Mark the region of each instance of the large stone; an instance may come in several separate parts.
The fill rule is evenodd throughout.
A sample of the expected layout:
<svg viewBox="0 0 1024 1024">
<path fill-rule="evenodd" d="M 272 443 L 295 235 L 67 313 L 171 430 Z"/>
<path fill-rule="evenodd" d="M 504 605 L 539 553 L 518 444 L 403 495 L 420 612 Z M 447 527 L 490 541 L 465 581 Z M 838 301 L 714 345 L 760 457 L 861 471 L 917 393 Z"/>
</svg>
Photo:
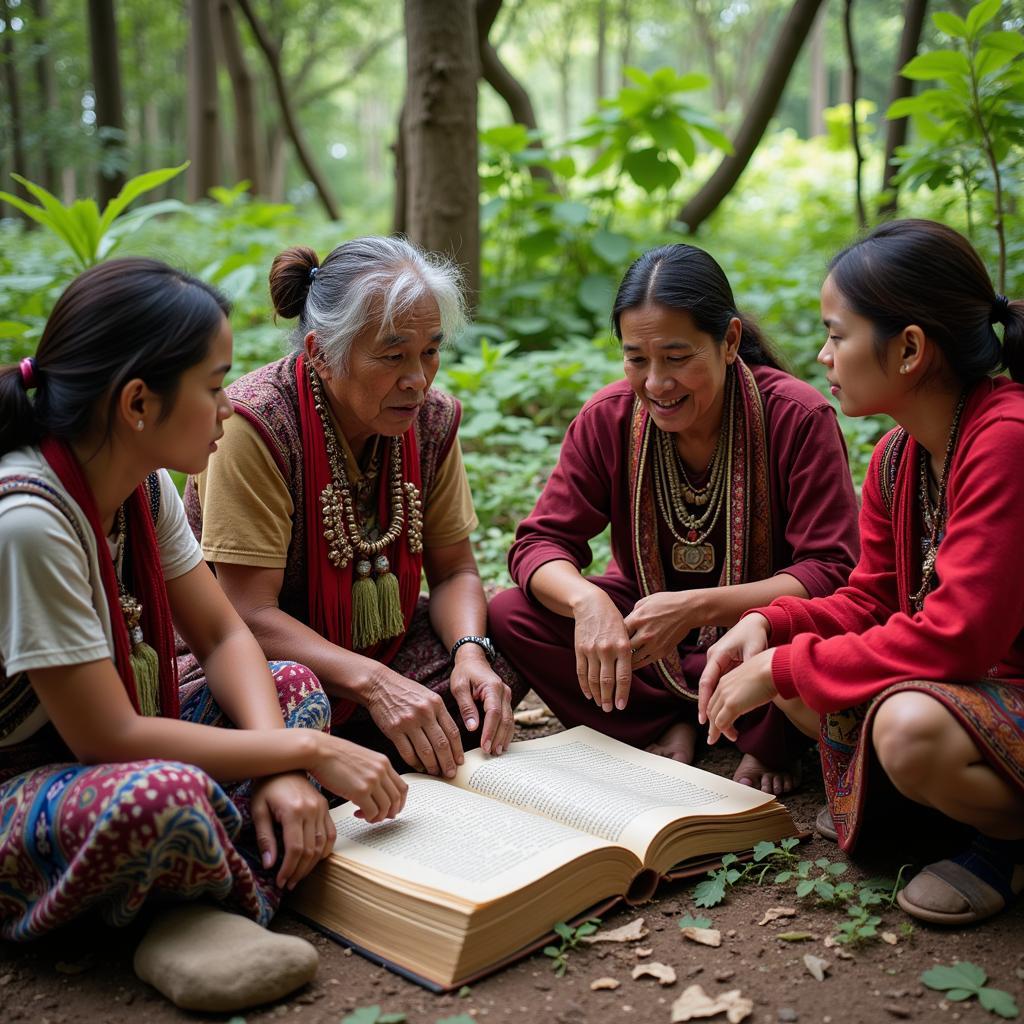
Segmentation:
<svg viewBox="0 0 1024 1024">
<path fill-rule="evenodd" d="M 166 911 L 154 922 L 135 952 L 134 967 L 136 974 L 181 1008 L 211 1012 L 234 1011 L 276 1000 L 314 979 L 318 965 L 318 954 L 310 943 L 297 937 L 276 934 L 239 915 L 204 905 L 190 905 Z"/>
</svg>

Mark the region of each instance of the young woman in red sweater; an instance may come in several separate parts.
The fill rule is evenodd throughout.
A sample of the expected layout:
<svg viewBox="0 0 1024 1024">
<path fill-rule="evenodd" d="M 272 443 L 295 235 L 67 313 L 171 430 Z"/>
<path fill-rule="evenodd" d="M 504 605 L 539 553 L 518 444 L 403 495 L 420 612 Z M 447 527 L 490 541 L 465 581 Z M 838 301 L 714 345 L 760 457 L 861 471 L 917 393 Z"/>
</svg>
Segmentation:
<svg viewBox="0 0 1024 1024">
<path fill-rule="evenodd" d="M 818 737 L 829 804 L 819 816 L 819 829 L 851 850 L 863 823 L 879 821 L 879 768 L 900 795 L 977 830 L 967 851 L 924 868 L 898 896 L 904 911 L 928 922 L 961 925 L 1001 911 L 1024 887 L 1024 554 L 1018 523 L 1024 500 L 1024 385 L 1024 304 L 996 294 L 980 257 L 960 234 L 935 222 L 906 220 L 887 223 L 834 258 L 822 290 L 822 314 L 829 334 L 818 358 L 846 415 L 890 415 L 899 425 L 878 444 L 864 480 L 860 521 L 862 555 L 848 585 L 829 597 L 810 600 L 784 597 L 750 613 L 711 649 L 700 685 L 699 713 L 711 738 L 734 736 L 736 717 L 771 700 L 807 733 Z"/>
</svg>

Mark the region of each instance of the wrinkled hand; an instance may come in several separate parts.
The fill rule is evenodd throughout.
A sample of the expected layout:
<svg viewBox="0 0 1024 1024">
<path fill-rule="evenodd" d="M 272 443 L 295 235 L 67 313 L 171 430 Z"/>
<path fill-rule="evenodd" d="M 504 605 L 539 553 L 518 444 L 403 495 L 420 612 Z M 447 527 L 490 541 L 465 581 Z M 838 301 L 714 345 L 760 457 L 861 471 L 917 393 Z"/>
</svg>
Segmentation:
<svg viewBox="0 0 1024 1024">
<path fill-rule="evenodd" d="M 764 616 L 754 613 L 744 617 L 712 646 L 708 650 L 706 666 L 701 675 L 698 686 L 698 721 L 702 724 L 707 723 L 707 707 L 721 677 L 752 657 L 767 649 L 769 641 L 769 625 Z"/>
<path fill-rule="evenodd" d="M 309 772 L 329 791 L 355 803 L 358 808 L 355 816 L 372 823 L 397 816 L 404 806 L 408 788 L 403 779 L 397 774 L 386 756 L 335 736 L 313 731 L 317 748 Z"/>
<path fill-rule="evenodd" d="M 714 744 L 721 734 L 735 742 L 737 738 L 737 732 L 734 726 L 736 719 L 747 712 L 770 702 L 778 694 L 772 679 L 771 667 L 775 649 L 771 648 L 755 655 L 722 677 L 708 703 L 706 713 L 708 725 L 708 744 Z"/>
<path fill-rule="evenodd" d="M 459 731 L 441 698 L 426 687 L 381 666 L 380 674 L 371 689 L 366 706 L 371 718 L 384 735 L 394 744 L 403 760 L 417 771 L 424 771 L 432 775 L 454 776 L 458 765 L 463 763 L 464 755 Z"/>
<path fill-rule="evenodd" d="M 674 651 L 692 629 L 703 624 L 699 605 L 702 599 L 702 590 L 674 592 L 659 592 L 640 599 L 624 620 L 633 653 L 632 666 L 636 668 L 656 662 Z"/>
<path fill-rule="evenodd" d="M 508 749 L 514 730 L 513 710 L 511 704 L 511 690 L 492 669 L 482 650 L 471 643 L 459 649 L 450 679 L 450 690 L 468 731 L 475 731 L 479 723 L 478 704 L 483 710 L 483 723 L 481 735 L 481 748 L 488 754 L 499 755 Z"/>
<path fill-rule="evenodd" d="M 263 866 L 268 869 L 278 860 L 278 845 L 275 824 L 280 827 L 283 849 L 280 866 L 275 879 L 278 886 L 291 889 L 312 870 L 316 863 L 332 850 L 336 836 L 335 824 L 329 815 L 327 801 L 310 783 L 303 772 L 291 772 L 255 780 L 252 787 L 251 812 Z"/>
<path fill-rule="evenodd" d="M 586 698 L 600 705 L 605 712 L 625 709 L 628 700 L 632 671 L 631 643 L 621 613 L 604 592 L 595 587 L 574 609 L 575 626 L 574 641 L 577 674 L 581 690 Z"/>
</svg>

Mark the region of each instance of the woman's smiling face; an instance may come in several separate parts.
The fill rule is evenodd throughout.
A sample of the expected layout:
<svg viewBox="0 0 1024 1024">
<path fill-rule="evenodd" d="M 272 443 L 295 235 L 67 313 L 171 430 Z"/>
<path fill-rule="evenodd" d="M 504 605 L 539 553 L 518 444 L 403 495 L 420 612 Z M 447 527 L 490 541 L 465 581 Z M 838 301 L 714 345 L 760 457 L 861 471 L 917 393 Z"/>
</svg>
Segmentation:
<svg viewBox="0 0 1024 1024">
<path fill-rule="evenodd" d="M 716 429 L 720 423 L 727 368 L 736 359 L 742 327 L 738 318 L 732 318 L 721 343 L 708 333 L 698 329 L 690 313 L 654 304 L 625 310 L 619 318 L 625 373 L 627 379 L 658 427 L 665 432 L 676 434 L 693 430 L 703 433 Z"/>
</svg>

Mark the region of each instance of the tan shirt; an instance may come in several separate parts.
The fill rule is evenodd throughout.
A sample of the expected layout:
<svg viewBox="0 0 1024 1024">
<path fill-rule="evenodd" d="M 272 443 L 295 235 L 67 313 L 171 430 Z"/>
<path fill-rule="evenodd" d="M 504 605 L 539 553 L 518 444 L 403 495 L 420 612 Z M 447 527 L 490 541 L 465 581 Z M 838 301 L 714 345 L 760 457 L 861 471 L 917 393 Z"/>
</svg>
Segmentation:
<svg viewBox="0 0 1024 1024">
<path fill-rule="evenodd" d="M 196 477 L 198 494 L 203 513 L 202 552 L 207 561 L 267 568 L 285 568 L 291 536 L 294 507 L 291 492 L 272 455 L 256 429 L 244 416 L 236 414 L 225 422 L 225 434 L 205 471 Z M 438 470 L 424 512 L 423 539 L 425 548 L 442 547 L 467 539 L 478 523 L 457 437 Z M 336 429 L 348 478 L 355 486 L 364 477 L 343 435 Z"/>
</svg>

